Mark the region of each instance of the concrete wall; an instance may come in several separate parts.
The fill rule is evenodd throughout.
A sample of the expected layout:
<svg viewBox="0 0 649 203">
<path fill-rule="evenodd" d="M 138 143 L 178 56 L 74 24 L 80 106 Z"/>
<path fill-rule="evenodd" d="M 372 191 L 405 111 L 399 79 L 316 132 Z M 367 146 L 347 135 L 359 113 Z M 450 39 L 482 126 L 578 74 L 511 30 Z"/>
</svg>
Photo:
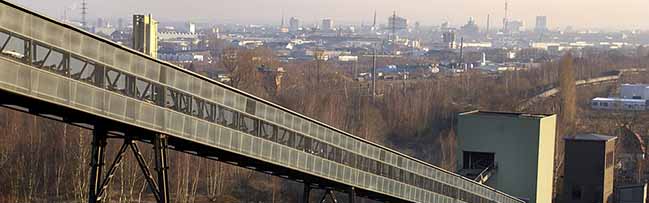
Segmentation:
<svg viewBox="0 0 649 203">
<path fill-rule="evenodd" d="M 553 165 L 556 116 L 527 116 L 515 114 L 505 114 L 482 112 L 462 113 L 458 119 L 457 137 L 458 147 L 457 156 L 458 170 L 462 168 L 463 159 L 462 155 L 464 151 L 495 153 L 495 161 L 497 165 L 496 172 L 486 184 L 517 197 L 528 199 L 533 203 L 544 203 L 551 202 L 552 197 Z"/>
<path fill-rule="evenodd" d="M 605 147 L 606 154 L 612 154 L 613 156 L 606 158 L 610 158 L 614 159 L 610 161 L 605 159 L 605 163 L 607 162 L 611 162 L 614 164 L 610 165 L 606 165 L 604 171 L 604 184 L 603 193 L 604 191 L 603 198 L 603 202 L 608 203 L 613 203 L 614 197 L 613 198 L 614 180 L 615 174 L 614 172 L 615 158 L 616 139 L 614 140 L 607 141 Z"/>
<path fill-rule="evenodd" d="M 581 203 L 602 202 L 603 198 L 601 194 L 601 188 L 604 182 L 603 177 L 604 157 L 605 157 L 603 149 L 604 146 L 602 142 L 577 142 L 569 140 L 566 140 L 565 151 L 565 164 L 564 191 L 562 197 L 563 203 Z M 576 193 L 581 193 L 580 200 L 572 196 Z M 580 192 L 576 192 L 576 190 L 582 191 Z"/>
<path fill-rule="evenodd" d="M 537 197 L 536 202 L 540 203 L 544 202 L 548 203 L 552 202 L 554 171 L 554 166 L 556 131 L 556 116 L 543 118 L 541 121 L 540 136 L 538 160 L 537 186 Z"/>
</svg>

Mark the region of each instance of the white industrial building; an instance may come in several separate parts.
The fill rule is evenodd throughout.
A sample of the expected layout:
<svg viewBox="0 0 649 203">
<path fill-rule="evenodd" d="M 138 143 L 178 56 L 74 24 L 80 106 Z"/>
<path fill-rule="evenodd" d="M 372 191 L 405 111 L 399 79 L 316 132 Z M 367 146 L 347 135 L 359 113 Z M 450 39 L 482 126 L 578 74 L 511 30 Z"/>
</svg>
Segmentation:
<svg viewBox="0 0 649 203">
<path fill-rule="evenodd" d="M 166 40 L 185 39 L 198 39 L 198 34 L 194 33 L 187 32 L 167 31 L 165 32 L 159 32 L 158 35 L 158 39 L 162 41 Z"/>
<path fill-rule="evenodd" d="M 620 88 L 620 96 L 616 98 L 601 98 L 599 97 L 592 99 L 590 104 L 592 109 L 605 110 L 614 110 L 637 111 L 643 111 L 647 110 L 648 103 L 649 99 L 649 85 L 645 84 L 622 84 Z"/>
<path fill-rule="evenodd" d="M 649 99 L 649 85 L 647 84 L 622 84 L 620 90 L 620 96 L 621 98 L 630 99 L 642 99 L 646 100 Z"/>
<path fill-rule="evenodd" d="M 646 110 L 646 106 L 647 100 L 641 99 L 635 99 L 613 98 L 598 98 L 591 99 L 591 108 L 595 109 L 606 110 L 617 110 L 638 111 L 642 111 Z"/>
<path fill-rule="evenodd" d="M 358 56 L 341 55 L 338 56 L 338 61 L 343 62 L 357 62 L 358 60 Z"/>
</svg>

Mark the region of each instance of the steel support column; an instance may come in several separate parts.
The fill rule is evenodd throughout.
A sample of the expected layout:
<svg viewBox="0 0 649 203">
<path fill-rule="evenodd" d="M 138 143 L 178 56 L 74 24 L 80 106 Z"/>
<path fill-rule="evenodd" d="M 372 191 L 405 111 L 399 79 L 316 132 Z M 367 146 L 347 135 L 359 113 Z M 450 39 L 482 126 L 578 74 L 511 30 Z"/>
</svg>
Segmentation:
<svg viewBox="0 0 649 203">
<path fill-rule="evenodd" d="M 169 191 L 168 176 L 167 172 L 168 168 L 167 159 L 167 155 L 166 151 L 167 147 L 167 136 L 163 134 L 157 134 L 154 139 L 154 147 L 155 159 L 159 191 L 160 203 L 169 203 Z"/>
<path fill-rule="evenodd" d="M 303 185 L 304 183 L 304 188 L 302 196 L 303 197 L 302 199 L 302 203 L 308 203 L 310 198 L 310 194 L 311 188 L 308 182 L 304 182 Z"/>
<path fill-rule="evenodd" d="M 101 186 L 99 191 L 97 193 L 97 201 L 100 202 L 104 200 L 102 198 L 110 183 L 113 178 L 115 173 L 121 164 L 122 161 L 128 149 L 128 147 L 132 141 L 130 139 L 126 139 L 117 154 L 106 175 L 103 180 L 103 182 Z"/>
<path fill-rule="evenodd" d="M 90 174 L 88 202 L 90 203 L 94 203 L 98 202 L 98 197 L 97 195 L 101 188 L 102 178 L 102 169 L 104 164 L 105 154 L 105 148 L 107 144 L 107 130 L 103 126 L 99 125 L 95 125 L 93 131 L 93 136 L 91 158 L 91 164 L 90 162 L 91 169 Z"/>
<path fill-rule="evenodd" d="M 328 196 L 331 201 L 331 202 L 335 203 L 339 202 L 335 195 L 334 190 L 329 188 L 330 189 L 325 189 L 325 192 L 319 202 L 322 203 L 326 202 Z M 304 183 L 304 191 L 302 196 L 303 198 L 301 202 L 304 203 L 308 203 L 310 200 L 310 192 L 313 188 L 307 183 Z M 348 193 L 348 203 L 355 203 L 356 194 L 355 189 L 354 187 L 351 187 Z"/>
<path fill-rule="evenodd" d="M 338 202 L 332 189 L 326 189 L 325 195 L 324 193 L 323 196 L 320 201 L 320 203 L 325 203 L 327 195 L 328 196 L 329 196 L 333 203 L 337 203 Z"/>
<path fill-rule="evenodd" d="M 154 194 L 156 201 L 160 201 L 160 195 L 158 187 L 150 171 L 146 161 L 143 156 L 138 146 L 135 142 L 132 142 L 130 146 L 134 154 L 140 168 L 149 186 L 149 187 Z"/>
</svg>

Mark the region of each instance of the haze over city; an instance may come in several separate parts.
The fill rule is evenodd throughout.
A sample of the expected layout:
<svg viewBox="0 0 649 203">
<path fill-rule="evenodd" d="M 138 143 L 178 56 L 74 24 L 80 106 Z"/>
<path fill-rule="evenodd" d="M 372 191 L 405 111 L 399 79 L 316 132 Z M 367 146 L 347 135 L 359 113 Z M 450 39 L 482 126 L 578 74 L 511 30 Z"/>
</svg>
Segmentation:
<svg viewBox="0 0 649 203">
<path fill-rule="evenodd" d="M 486 16 L 491 13 L 492 25 L 499 25 L 504 14 L 504 0 L 455 0 L 451 1 L 431 0 L 402 0 L 398 1 L 376 0 L 329 0 L 325 1 L 285 0 L 260 0 L 228 1 L 196 0 L 191 2 L 166 0 L 114 0 L 110 1 L 88 1 L 90 17 L 114 18 L 119 17 L 127 17 L 133 13 L 151 13 L 161 20 L 182 19 L 215 23 L 279 24 L 283 12 L 287 17 L 294 16 L 301 18 L 306 23 L 319 23 L 319 19 L 329 17 L 340 23 L 358 24 L 363 23 L 371 23 L 375 9 L 382 20 L 394 11 L 400 15 L 426 25 L 438 25 L 444 21 L 448 21 L 453 25 L 463 25 L 469 17 L 473 16 L 480 26 L 485 26 Z M 550 28 L 563 28 L 570 26 L 577 28 L 606 29 L 649 29 L 648 13 L 649 9 L 649 1 L 636 0 L 509 0 L 509 18 L 521 20 L 532 25 L 535 16 L 548 16 Z M 63 16 L 64 8 L 73 8 L 69 15 L 73 18 L 79 18 L 81 0 L 12 0 L 12 1 L 55 17 Z"/>
</svg>

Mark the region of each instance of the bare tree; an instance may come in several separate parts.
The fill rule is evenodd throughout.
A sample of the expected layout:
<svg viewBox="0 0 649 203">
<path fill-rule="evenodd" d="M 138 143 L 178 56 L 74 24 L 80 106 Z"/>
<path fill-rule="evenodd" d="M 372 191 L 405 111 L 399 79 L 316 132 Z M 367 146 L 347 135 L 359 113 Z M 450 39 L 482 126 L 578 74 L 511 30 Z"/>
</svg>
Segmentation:
<svg viewBox="0 0 649 203">
<path fill-rule="evenodd" d="M 561 103 L 560 111 L 559 120 L 563 127 L 563 133 L 568 133 L 575 126 L 577 106 L 576 105 L 576 96 L 575 71 L 573 65 L 573 59 L 571 54 L 567 53 L 561 60 L 559 66 L 560 67 L 559 74 L 559 84 Z"/>
<path fill-rule="evenodd" d="M 561 178 L 563 170 L 564 144 L 563 138 L 567 135 L 570 135 L 574 130 L 576 123 L 576 113 L 577 109 L 576 102 L 577 97 L 575 79 L 575 70 L 573 66 L 573 58 L 570 52 L 567 52 L 562 58 L 559 63 L 559 96 L 560 100 L 559 105 L 559 119 L 558 124 L 559 128 L 557 131 L 555 142 L 555 155 L 554 184 L 556 185 L 554 193 L 555 197 L 559 194 L 561 194 L 562 179 Z"/>
</svg>

